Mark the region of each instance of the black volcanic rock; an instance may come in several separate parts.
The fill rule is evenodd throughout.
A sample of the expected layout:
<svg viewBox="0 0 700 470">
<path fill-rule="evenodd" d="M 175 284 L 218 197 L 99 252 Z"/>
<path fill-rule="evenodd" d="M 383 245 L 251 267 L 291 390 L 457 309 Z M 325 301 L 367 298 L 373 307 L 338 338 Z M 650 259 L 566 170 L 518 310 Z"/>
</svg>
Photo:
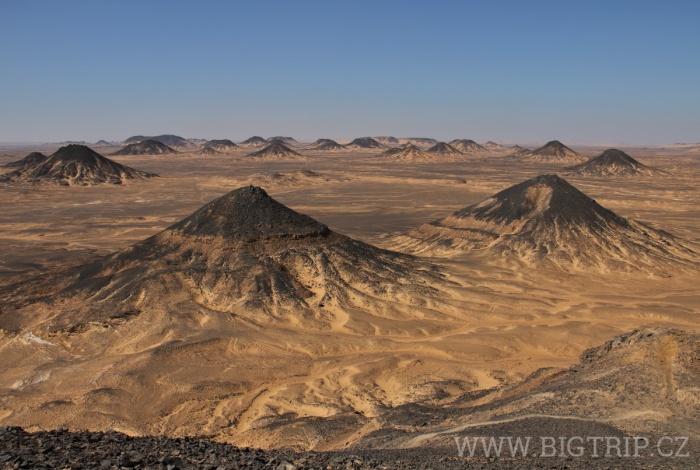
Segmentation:
<svg viewBox="0 0 700 470">
<path fill-rule="evenodd" d="M 486 151 L 486 149 L 474 141 L 469 139 L 455 139 L 449 143 L 452 147 L 463 153 L 468 154 L 477 153 L 481 153 Z"/>
<path fill-rule="evenodd" d="M 519 154 L 522 160 L 541 163 L 579 163 L 588 159 L 584 156 L 574 151 L 557 140 L 553 140 L 538 148 L 528 153 Z"/>
<path fill-rule="evenodd" d="M 291 149 L 282 143 L 277 142 L 271 144 L 260 150 L 251 153 L 247 155 L 247 157 L 260 158 L 293 158 L 302 157 L 299 153 Z"/>
<path fill-rule="evenodd" d="M 214 139 L 206 142 L 200 152 L 207 154 L 226 153 L 237 150 L 240 147 L 230 140 L 226 139 Z M 213 150 L 215 153 L 210 152 Z"/>
<path fill-rule="evenodd" d="M 439 142 L 435 139 L 431 138 L 419 137 L 410 137 L 406 138 L 402 138 L 398 140 L 404 144 L 409 143 L 413 144 L 419 147 L 424 148 L 432 146 Z"/>
<path fill-rule="evenodd" d="M 121 155 L 156 155 L 177 154 L 178 152 L 160 141 L 149 139 L 135 143 L 130 144 L 111 154 L 116 156 Z"/>
<path fill-rule="evenodd" d="M 492 141 L 488 141 L 482 146 L 486 149 L 492 151 L 498 151 L 507 149 L 508 148 L 504 146 Z"/>
<path fill-rule="evenodd" d="M 48 157 L 43 154 L 39 152 L 32 152 L 23 158 L 19 160 L 11 162 L 5 164 L 4 167 L 11 168 L 18 168 L 24 170 L 41 163 L 45 161 Z"/>
<path fill-rule="evenodd" d="M 109 325 L 125 321 L 145 309 L 162 309 L 172 301 L 173 296 L 189 298 L 196 305 L 241 315 L 249 315 L 257 322 L 302 321 L 309 326 L 327 325 L 331 319 L 322 306 L 348 311 L 360 307 L 367 312 L 378 311 L 382 315 L 406 315 L 393 305 L 426 306 L 426 296 L 431 298 L 431 305 L 441 305 L 442 293 L 432 286 L 448 283 L 435 267 L 414 257 L 381 249 L 333 232 L 326 226 L 277 202 L 258 187 L 249 186 L 235 190 L 209 203 L 191 215 L 153 236 L 124 250 L 86 265 L 8 286 L 0 286 L 0 329 L 16 329 L 34 317 L 32 302 L 69 302 L 76 306 L 48 319 L 45 326 L 50 330 L 68 330 L 88 323 Z"/>
<path fill-rule="evenodd" d="M 564 174 L 569 175 L 594 175 L 601 176 L 624 175 L 652 175 L 660 172 L 644 165 L 622 151 L 617 149 L 607 149 L 601 154 L 581 164 L 565 168 Z"/>
<path fill-rule="evenodd" d="M 400 140 L 392 136 L 377 136 L 373 138 L 378 142 L 383 145 L 392 146 L 400 144 Z"/>
<path fill-rule="evenodd" d="M 444 142 L 440 142 L 427 149 L 428 152 L 433 153 L 440 155 L 447 156 L 459 155 L 462 153 L 451 145 Z"/>
<path fill-rule="evenodd" d="M 479 250 L 500 256 L 527 261 L 548 261 L 565 267 L 610 269 L 628 271 L 643 271 L 669 274 L 680 268 L 697 269 L 698 255 L 687 243 L 667 233 L 635 221 L 626 219 L 605 208 L 557 175 L 541 175 L 508 188 L 477 204 L 457 211 L 446 218 L 426 224 L 398 239 L 403 248 L 417 252 L 444 253 Z"/>
<path fill-rule="evenodd" d="M 391 148 L 379 154 L 378 157 L 390 157 L 397 160 L 409 161 L 428 160 L 434 160 L 435 156 L 428 153 L 419 147 L 409 142 L 397 147 Z"/>
<path fill-rule="evenodd" d="M 318 139 L 313 143 L 306 148 L 310 150 L 314 150 L 333 151 L 341 150 L 344 148 L 335 141 L 330 139 Z"/>
<path fill-rule="evenodd" d="M 519 156 L 523 155 L 530 154 L 531 150 L 527 149 L 518 145 L 516 145 L 508 149 L 509 150 L 509 154 L 513 156 Z"/>
<path fill-rule="evenodd" d="M 151 136 L 145 136 L 141 135 L 133 136 L 123 141 L 124 144 L 130 144 L 142 142 L 148 140 L 154 140 L 159 142 L 169 147 L 186 147 L 191 143 L 186 139 L 177 135 L 163 134 L 165 135 Z"/>
<path fill-rule="evenodd" d="M 241 146 L 248 147 L 263 147 L 268 145 L 268 144 L 267 140 L 259 136 L 253 136 L 240 143 Z"/>
<path fill-rule="evenodd" d="M 189 236 L 215 236 L 233 240 L 252 241 L 261 239 L 284 238 L 300 239 L 309 236 L 320 236 L 329 233 L 328 227 L 303 214 L 293 211 L 270 197 L 262 188 L 249 186 L 231 192 L 211 202 L 188 217 L 167 229 L 172 232 Z"/>
<path fill-rule="evenodd" d="M 7 182 L 46 183 L 70 186 L 77 185 L 115 184 L 122 184 L 130 180 L 139 180 L 159 176 L 155 174 L 142 172 L 120 164 L 102 156 L 86 146 L 73 144 L 61 148 L 43 162 L 25 169 L 21 169 L 3 176 L 3 180 Z"/>
<path fill-rule="evenodd" d="M 364 137 L 362 138 L 357 138 L 352 141 L 344 146 L 344 147 L 352 149 L 378 149 L 383 147 L 379 142 L 374 139 L 370 137 Z"/>
<path fill-rule="evenodd" d="M 280 142 L 285 144 L 286 145 L 295 145 L 299 143 L 292 137 L 286 136 L 274 136 L 267 139 L 268 144 L 269 143 Z"/>
<path fill-rule="evenodd" d="M 99 140 L 93 145 L 98 146 L 108 146 L 113 145 L 109 142 L 104 140 Z"/>
</svg>

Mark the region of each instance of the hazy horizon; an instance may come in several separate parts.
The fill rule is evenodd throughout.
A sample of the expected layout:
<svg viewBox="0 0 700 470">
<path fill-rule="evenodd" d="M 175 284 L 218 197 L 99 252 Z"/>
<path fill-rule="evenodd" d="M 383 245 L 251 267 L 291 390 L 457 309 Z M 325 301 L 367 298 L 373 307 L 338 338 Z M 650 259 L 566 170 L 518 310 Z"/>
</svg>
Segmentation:
<svg viewBox="0 0 700 470">
<path fill-rule="evenodd" d="M 5 4 L 0 24 L 2 51 L 0 143 L 122 140 L 133 135 L 174 134 L 189 138 L 244 140 L 252 135 L 288 135 L 305 142 L 327 137 L 342 140 L 364 136 L 431 137 L 440 140 L 459 138 L 510 143 L 544 142 L 555 139 L 571 145 L 602 144 L 657 145 L 698 141 L 700 64 L 693 60 L 700 35 L 694 23 L 700 12 L 697 2 L 588 2 L 579 5 L 566 2 L 443 2 L 436 6 L 427 2 L 258 2 L 247 4 L 216 2 L 201 4 L 162 2 L 38 2 Z"/>
</svg>

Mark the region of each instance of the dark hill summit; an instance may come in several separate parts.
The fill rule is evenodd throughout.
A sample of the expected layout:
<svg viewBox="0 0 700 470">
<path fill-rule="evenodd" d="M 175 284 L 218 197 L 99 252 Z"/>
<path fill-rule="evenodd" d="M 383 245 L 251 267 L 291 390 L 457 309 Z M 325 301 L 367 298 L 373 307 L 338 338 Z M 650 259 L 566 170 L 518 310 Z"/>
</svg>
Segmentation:
<svg viewBox="0 0 700 470">
<path fill-rule="evenodd" d="M 474 141 L 469 139 L 455 139 L 449 143 L 452 147 L 465 154 L 482 153 L 486 151 L 486 149 Z"/>
<path fill-rule="evenodd" d="M 78 185 L 82 186 L 102 184 L 122 184 L 130 180 L 140 180 L 159 175 L 142 172 L 120 164 L 102 156 L 86 146 L 73 144 L 61 148 L 43 162 L 25 169 L 21 169 L 10 173 L 4 176 L 3 180 L 8 182 L 43 183 L 70 186 Z"/>
<path fill-rule="evenodd" d="M 145 136 L 141 135 L 133 136 L 127 139 L 122 143 L 126 144 L 130 144 L 137 143 L 149 140 L 154 140 L 159 142 L 167 146 L 172 147 L 186 147 L 190 145 L 190 142 L 186 139 L 182 137 L 176 135 L 164 134 L 165 135 L 151 136 Z"/>
<path fill-rule="evenodd" d="M 426 296 L 432 297 L 431 305 L 440 305 L 438 291 L 430 285 L 444 285 L 444 279 L 434 267 L 414 257 L 381 249 L 333 232 L 326 226 L 277 202 L 259 187 L 247 186 L 233 191 L 207 204 L 196 212 L 159 233 L 125 250 L 71 270 L 0 289 L 0 313 L 0 328 L 16 327 L 33 318 L 32 307 L 20 308 L 26 300 L 46 302 L 70 301 L 76 307 L 50 319 L 49 329 L 65 329 L 90 322 L 109 321 L 145 308 L 160 308 L 173 302 L 173 294 L 183 303 L 183 295 L 196 306 L 248 316 L 257 323 L 270 321 L 289 322 L 315 328 L 333 321 L 333 310 L 350 311 L 360 306 L 365 312 L 377 312 L 382 316 L 405 315 L 405 309 L 395 309 L 393 305 L 411 305 L 409 311 L 426 304 Z M 18 304 L 21 313 L 9 306 Z"/>
<path fill-rule="evenodd" d="M 240 146 L 247 147 L 263 147 L 268 145 L 268 144 L 267 140 L 259 136 L 253 136 L 240 143 Z"/>
<path fill-rule="evenodd" d="M 427 161 L 435 159 L 435 155 L 430 154 L 414 144 L 409 142 L 397 147 L 391 148 L 379 154 L 378 157 L 389 157 L 397 160 L 408 161 L 421 161 L 419 160 Z"/>
<path fill-rule="evenodd" d="M 293 158 L 302 157 L 299 153 L 291 149 L 282 143 L 277 142 L 271 144 L 260 150 L 251 153 L 247 155 L 248 157 L 259 158 Z"/>
<path fill-rule="evenodd" d="M 116 156 L 123 155 L 156 155 L 177 154 L 178 152 L 162 142 L 155 140 L 150 139 L 135 143 L 130 144 L 111 154 Z"/>
<path fill-rule="evenodd" d="M 281 142 L 287 145 L 295 145 L 299 143 L 292 137 L 286 136 L 274 136 L 267 139 L 268 144 L 269 143 L 277 142 Z"/>
<path fill-rule="evenodd" d="M 521 154 L 522 160 L 540 163 L 579 163 L 588 159 L 584 156 L 574 151 L 557 140 L 553 140 L 538 148 L 528 153 Z"/>
<path fill-rule="evenodd" d="M 514 146 L 509 148 L 509 154 L 512 156 L 519 156 L 526 155 L 530 154 L 531 150 L 528 149 L 517 145 Z"/>
<path fill-rule="evenodd" d="M 433 153 L 438 155 L 449 156 L 453 156 L 463 154 L 461 152 L 449 144 L 444 142 L 440 142 L 427 149 L 428 152 Z"/>
<path fill-rule="evenodd" d="M 422 148 L 426 148 L 434 145 L 439 142 L 435 139 L 431 138 L 419 137 L 410 137 L 406 138 L 399 138 L 399 142 L 403 144 L 407 144 L 409 143 L 417 146 Z"/>
<path fill-rule="evenodd" d="M 310 236 L 317 236 L 328 234 L 328 227 L 305 215 L 292 210 L 268 196 L 264 190 L 255 186 L 248 186 L 229 193 L 211 202 L 191 215 L 170 227 L 168 231 L 188 236 L 212 236 L 241 241 L 269 240 L 275 238 L 299 239 Z"/>
<path fill-rule="evenodd" d="M 569 175 L 590 175 L 601 176 L 624 175 L 628 176 L 633 175 L 651 175 L 660 173 L 659 170 L 653 169 L 641 163 L 624 152 L 617 149 L 608 149 L 598 156 L 591 159 L 584 163 L 566 168 L 564 174 Z"/>
<path fill-rule="evenodd" d="M 405 236 L 397 238 L 405 248 L 418 252 L 450 253 L 456 251 L 482 250 L 497 258 L 502 256 L 527 261 L 546 261 L 567 267 L 608 269 L 628 271 L 671 272 L 682 267 L 697 269 L 697 254 L 683 242 L 669 234 L 635 221 L 626 219 L 605 208 L 557 175 L 541 175 L 508 188 L 477 204 L 460 210 L 445 218 L 424 225 Z"/>
<path fill-rule="evenodd" d="M 379 142 L 374 139 L 370 137 L 365 137 L 361 138 L 357 138 L 352 141 L 344 146 L 347 148 L 352 149 L 379 149 L 383 147 Z"/>
<path fill-rule="evenodd" d="M 492 141 L 488 141 L 482 146 L 486 149 L 490 151 L 499 151 L 507 149 L 508 148 L 504 146 Z"/>
<path fill-rule="evenodd" d="M 19 160 L 11 162 L 5 164 L 4 167 L 11 168 L 18 168 L 22 170 L 26 170 L 26 169 L 41 163 L 45 161 L 48 157 L 43 154 L 39 152 L 32 152 L 23 158 Z"/>
<path fill-rule="evenodd" d="M 226 153 L 237 150 L 240 147 L 230 140 L 226 139 L 214 139 L 206 142 L 201 150 L 210 149 L 222 153 Z"/>
<path fill-rule="evenodd" d="M 343 147 L 335 141 L 330 139 L 319 139 L 307 147 L 307 149 L 312 150 L 335 151 L 342 150 Z"/>
<path fill-rule="evenodd" d="M 400 140 L 395 137 L 391 136 L 375 136 L 377 137 L 373 137 L 376 141 L 383 145 L 390 146 L 392 146 L 400 144 Z"/>
</svg>

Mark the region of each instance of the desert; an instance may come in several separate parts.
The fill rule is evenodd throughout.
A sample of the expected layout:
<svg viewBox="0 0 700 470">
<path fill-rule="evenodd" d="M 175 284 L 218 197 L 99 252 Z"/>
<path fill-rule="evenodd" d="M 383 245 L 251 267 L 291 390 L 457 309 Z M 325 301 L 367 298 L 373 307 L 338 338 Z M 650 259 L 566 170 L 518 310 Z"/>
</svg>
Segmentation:
<svg viewBox="0 0 700 470">
<path fill-rule="evenodd" d="M 337 2 L 36 1 L 2 3 L 0 20 L 0 186 L 0 469 L 316 470 L 365 469 L 700 469 L 700 161 L 698 64 L 700 2 L 407 2 L 398 0 Z"/>
<path fill-rule="evenodd" d="M 628 176 L 557 176 L 566 166 L 531 161 L 513 167 L 509 146 L 462 159 L 431 154 L 431 160 L 406 161 L 382 156 L 382 149 L 307 152 L 299 145 L 266 158 L 251 158 L 248 147 L 232 147 L 226 155 L 204 155 L 197 151 L 148 155 L 111 155 L 118 163 L 159 177 L 106 186 L 102 174 L 93 185 L 67 186 L 20 181 L 6 181 L 0 187 L 6 206 L 0 224 L 3 246 L 0 324 L 3 368 L 1 424 L 33 431 L 57 429 L 122 432 L 132 436 L 201 436 L 242 447 L 320 452 L 378 448 L 413 449 L 424 444 L 450 455 L 458 426 L 541 417 L 551 421 L 576 418 L 587 426 L 610 426 L 623 435 L 677 431 L 696 437 L 699 396 L 695 385 L 699 364 L 677 349 L 698 327 L 697 167 L 693 153 L 666 148 L 625 150 L 663 173 Z M 660 350 L 635 343 L 639 352 L 667 366 L 666 376 L 620 372 L 631 385 L 601 394 L 585 383 L 574 386 L 574 395 L 588 393 L 588 406 L 563 407 L 561 394 L 537 390 L 578 364 L 580 355 L 619 336 L 646 330 L 671 342 Z M 494 243 L 482 237 L 447 243 L 423 227 L 472 205 L 510 228 Z M 664 391 L 639 390 L 636 406 L 591 413 L 646 383 Z M 53 155 L 53 148 L 6 148 L 2 163 L 16 161 L 33 151 Z M 540 404 L 499 410 L 506 395 L 525 404 L 537 398 Z M 565 251 L 565 256 L 537 256 L 540 242 Z M 506 196 L 499 212 L 482 204 L 501 190 Z M 529 223 L 539 226 L 533 246 L 523 241 Z M 599 155 L 600 148 L 579 148 L 581 155 Z M 406 143 L 392 148 L 429 154 Z M 657 393 L 668 394 L 668 405 L 660 405 Z M 415 420 L 426 412 L 431 417 L 418 426 Z M 260 179 L 261 174 L 300 175 Z M 466 219 L 455 226 L 476 227 Z M 580 234 L 556 243 L 566 233 Z"/>
</svg>

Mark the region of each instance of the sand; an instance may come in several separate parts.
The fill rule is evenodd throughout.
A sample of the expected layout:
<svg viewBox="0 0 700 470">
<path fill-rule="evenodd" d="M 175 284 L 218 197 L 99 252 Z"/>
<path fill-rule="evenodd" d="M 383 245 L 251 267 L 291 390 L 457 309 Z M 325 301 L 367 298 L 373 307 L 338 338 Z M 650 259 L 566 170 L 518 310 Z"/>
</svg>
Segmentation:
<svg viewBox="0 0 700 470">
<path fill-rule="evenodd" d="M 401 318 L 360 309 L 350 312 L 333 311 L 327 328 L 309 329 L 302 324 L 266 325 L 250 317 L 198 307 L 174 295 L 172 304 L 145 312 L 133 319 L 112 325 L 96 325 L 78 334 L 50 334 L 34 328 L 18 334 L 0 333 L 0 425 L 20 425 L 30 429 L 117 429 L 131 434 L 206 435 L 239 445 L 315 449 L 342 449 L 381 427 L 386 410 L 409 403 L 439 403 L 464 394 L 516 382 L 541 367 L 569 367 L 585 349 L 602 344 L 616 334 L 642 326 L 670 326 L 698 332 L 700 273 L 688 273 L 668 278 L 634 274 L 576 271 L 554 271 L 534 266 L 514 271 L 506 262 L 466 255 L 427 258 L 446 273 L 447 304 L 406 310 Z M 391 250 L 393 237 L 477 202 L 505 188 L 539 174 L 557 172 L 562 167 L 535 163 L 515 163 L 503 153 L 491 152 L 464 161 L 398 162 L 377 159 L 377 151 L 303 152 L 304 160 L 260 161 L 244 157 L 251 149 L 242 149 L 225 156 L 114 156 L 115 161 L 162 177 L 119 187 L 0 186 L 3 210 L 0 214 L 0 283 L 5 284 L 63 266 L 76 265 L 113 252 L 151 236 L 219 196 L 265 175 L 312 170 L 325 178 L 265 179 L 265 190 L 278 201 L 325 224 L 336 232 Z M 668 175 L 635 178 L 567 177 L 568 181 L 607 208 L 698 244 L 700 162 L 696 155 L 676 149 L 623 149 L 627 153 Z M 0 164 L 17 159 L 36 149 L 48 155 L 56 148 L 3 148 Z M 603 148 L 574 148 L 588 157 L 599 154 Z M 36 315 L 52 315 L 48 305 Z"/>
</svg>

